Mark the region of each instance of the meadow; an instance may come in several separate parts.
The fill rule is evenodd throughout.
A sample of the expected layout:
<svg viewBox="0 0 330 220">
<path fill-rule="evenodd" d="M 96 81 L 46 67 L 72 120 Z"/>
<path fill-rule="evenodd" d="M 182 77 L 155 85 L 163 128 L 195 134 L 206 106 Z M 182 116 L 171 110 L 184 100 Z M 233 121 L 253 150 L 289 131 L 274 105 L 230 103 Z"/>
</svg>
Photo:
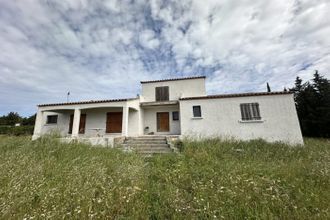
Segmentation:
<svg viewBox="0 0 330 220">
<path fill-rule="evenodd" d="M 238 141 L 224 141 L 217 139 L 208 139 L 200 141 L 183 140 L 183 153 L 163 155 L 146 158 L 134 153 L 125 153 L 115 149 L 88 146 L 83 144 L 64 144 L 51 137 L 46 137 L 32 142 L 29 137 L 0 136 L 0 219 L 330 219 L 330 141 L 326 139 L 305 139 L 305 147 L 292 147 L 279 143 L 271 144 L 258 140 L 246 142 Z"/>
</svg>

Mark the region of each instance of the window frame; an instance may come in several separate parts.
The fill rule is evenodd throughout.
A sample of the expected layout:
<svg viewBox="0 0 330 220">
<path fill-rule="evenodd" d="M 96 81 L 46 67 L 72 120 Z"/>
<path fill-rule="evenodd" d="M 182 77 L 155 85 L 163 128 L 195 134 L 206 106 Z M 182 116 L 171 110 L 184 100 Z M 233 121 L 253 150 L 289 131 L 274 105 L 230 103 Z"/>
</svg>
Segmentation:
<svg viewBox="0 0 330 220">
<path fill-rule="evenodd" d="M 58 122 L 58 115 L 47 115 L 46 124 L 49 125 L 57 124 Z M 56 118 L 54 122 L 51 120 L 49 119 L 54 118 L 52 117 Z"/>
<path fill-rule="evenodd" d="M 194 105 L 193 107 L 192 105 L 193 117 L 194 118 L 202 118 L 202 116 L 201 105 Z M 198 108 L 199 110 L 199 115 L 195 115 L 196 111 L 195 113 L 195 108 Z"/>
<path fill-rule="evenodd" d="M 155 88 L 155 101 L 160 102 L 165 101 L 169 101 L 170 97 L 169 99 L 169 86 L 158 86 L 156 87 Z M 157 91 L 160 90 L 159 92 Z"/>
<path fill-rule="evenodd" d="M 243 122 L 256 121 L 261 121 L 262 119 L 261 115 L 260 114 L 260 110 L 259 103 L 255 102 L 251 103 L 241 103 L 240 106 L 241 115 L 241 119 Z"/>
<path fill-rule="evenodd" d="M 173 111 L 172 114 L 172 120 L 175 121 L 179 121 L 180 119 L 179 111 Z M 175 116 L 176 113 L 176 118 Z"/>
</svg>

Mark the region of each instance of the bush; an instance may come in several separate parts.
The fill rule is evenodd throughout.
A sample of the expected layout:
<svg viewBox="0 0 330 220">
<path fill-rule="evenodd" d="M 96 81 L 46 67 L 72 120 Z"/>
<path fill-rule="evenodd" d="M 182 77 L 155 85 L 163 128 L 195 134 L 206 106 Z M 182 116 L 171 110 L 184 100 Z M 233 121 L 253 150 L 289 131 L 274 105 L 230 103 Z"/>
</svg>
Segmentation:
<svg viewBox="0 0 330 220">
<path fill-rule="evenodd" d="M 4 134 L 17 136 L 24 135 L 31 135 L 33 134 L 34 126 L 16 126 L 18 127 L 10 126 L 0 126 L 0 134 Z"/>
</svg>

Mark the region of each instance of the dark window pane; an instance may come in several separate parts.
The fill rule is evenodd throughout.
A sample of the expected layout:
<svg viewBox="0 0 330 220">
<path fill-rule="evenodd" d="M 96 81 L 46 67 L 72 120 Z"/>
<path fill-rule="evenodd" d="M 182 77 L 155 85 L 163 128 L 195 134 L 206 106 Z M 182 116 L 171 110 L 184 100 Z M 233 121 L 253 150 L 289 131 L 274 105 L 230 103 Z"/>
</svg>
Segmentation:
<svg viewBox="0 0 330 220">
<path fill-rule="evenodd" d="M 193 117 L 201 117 L 201 106 L 193 106 Z"/>
<path fill-rule="evenodd" d="M 47 118 L 47 124 L 56 124 L 57 123 L 58 115 L 48 115 Z"/>
<path fill-rule="evenodd" d="M 172 119 L 175 121 L 179 120 L 179 112 L 177 111 L 173 112 L 172 113 Z"/>
</svg>

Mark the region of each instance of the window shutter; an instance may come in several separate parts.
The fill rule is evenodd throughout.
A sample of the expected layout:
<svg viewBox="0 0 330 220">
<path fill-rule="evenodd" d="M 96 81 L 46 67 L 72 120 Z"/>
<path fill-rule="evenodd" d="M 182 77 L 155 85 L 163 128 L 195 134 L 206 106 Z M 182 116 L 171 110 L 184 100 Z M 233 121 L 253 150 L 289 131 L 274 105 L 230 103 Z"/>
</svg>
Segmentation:
<svg viewBox="0 0 330 220">
<path fill-rule="evenodd" d="M 163 92 L 164 101 L 168 101 L 169 99 L 169 87 L 163 87 L 163 90 L 164 94 Z"/>
<path fill-rule="evenodd" d="M 242 120 L 246 120 L 246 112 L 244 106 L 244 104 L 240 104 L 241 114 L 241 116 Z"/>
<path fill-rule="evenodd" d="M 167 86 L 163 87 L 157 87 L 155 88 L 156 92 L 155 91 L 156 95 L 156 101 L 168 101 L 169 99 L 169 87 Z"/>
<path fill-rule="evenodd" d="M 156 89 L 156 101 L 160 101 L 161 93 L 161 88 L 159 87 L 154 88 Z"/>
<path fill-rule="evenodd" d="M 262 118 L 260 117 L 259 104 L 257 103 L 242 103 L 244 104 L 240 104 L 240 105 L 242 120 L 259 120 Z"/>
<path fill-rule="evenodd" d="M 252 119 L 256 119 L 257 117 L 256 103 L 251 103 L 252 111 Z"/>
</svg>

